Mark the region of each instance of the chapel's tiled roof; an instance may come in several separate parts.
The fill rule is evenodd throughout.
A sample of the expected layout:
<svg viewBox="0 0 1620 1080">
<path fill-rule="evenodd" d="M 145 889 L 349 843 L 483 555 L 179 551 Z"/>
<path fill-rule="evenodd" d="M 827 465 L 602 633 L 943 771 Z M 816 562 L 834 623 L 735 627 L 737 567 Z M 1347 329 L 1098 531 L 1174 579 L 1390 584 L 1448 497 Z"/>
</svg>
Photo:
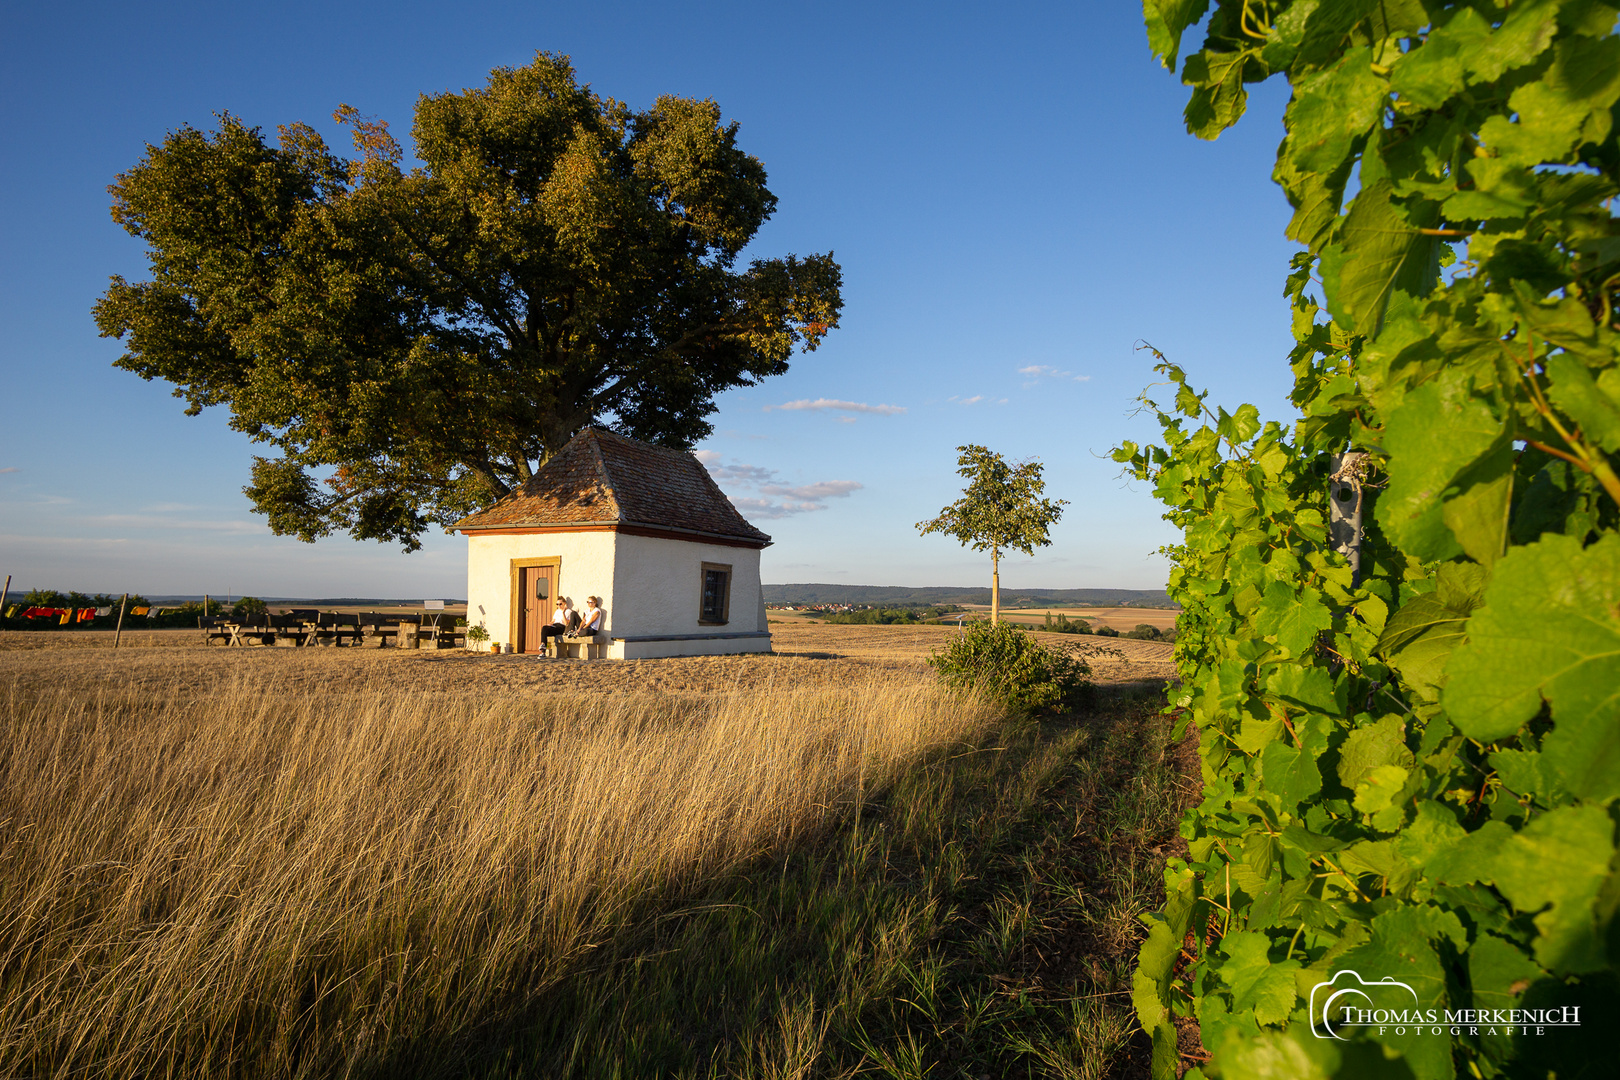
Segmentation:
<svg viewBox="0 0 1620 1080">
<path fill-rule="evenodd" d="M 621 524 L 642 526 L 752 541 L 764 547 L 772 539 L 746 521 L 716 484 L 706 468 L 689 452 L 657 446 L 605 431 L 588 428 L 576 436 L 522 486 L 489 507 L 457 522 L 455 528 L 468 531 L 515 528 L 565 528 L 571 525 Z"/>
</svg>

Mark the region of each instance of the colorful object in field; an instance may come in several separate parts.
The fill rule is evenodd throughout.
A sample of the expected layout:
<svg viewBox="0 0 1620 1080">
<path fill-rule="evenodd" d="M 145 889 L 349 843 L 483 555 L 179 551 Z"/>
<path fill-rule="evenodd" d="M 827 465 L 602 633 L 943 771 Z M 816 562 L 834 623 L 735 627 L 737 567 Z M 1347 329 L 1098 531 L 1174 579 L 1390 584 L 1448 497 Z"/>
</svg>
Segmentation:
<svg viewBox="0 0 1620 1080">
<path fill-rule="evenodd" d="M 77 611 L 76 622 L 82 622 L 93 621 L 99 613 L 97 608 L 82 608 Z"/>
<path fill-rule="evenodd" d="M 137 616 L 146 616 L 151 609 L 148 607 L 137 607 L 130 610 L 130 614 Z"/>
<path fill-rule="evenodd" d="M 10 605 L 5 612 L 5 618 L 16 618 L 21 605 Z"/>
</svg>

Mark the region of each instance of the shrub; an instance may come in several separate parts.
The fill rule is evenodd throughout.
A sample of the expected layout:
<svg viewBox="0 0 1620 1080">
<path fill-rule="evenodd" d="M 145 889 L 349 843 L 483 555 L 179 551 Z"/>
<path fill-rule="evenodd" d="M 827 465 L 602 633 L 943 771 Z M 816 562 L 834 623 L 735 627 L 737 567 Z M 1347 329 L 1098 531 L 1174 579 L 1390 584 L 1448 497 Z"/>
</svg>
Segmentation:
<svg viewBox="0 0 1620 1080">
<path fill-rule="evenodd" d="M 1022 630 L 1008 623 L 979 622 L 970 624 L 947 645 L 928 659 L 950 686 L 975 688 L 1017 710 L 1034 715 L 1061 711 L 1077 706 L 1090 688 L 1088 665 L 1067 654 L 1043 645 Z"/>
<path fill-rule="evenodd" d="M 265 601 L 256 597 L 242 597 L 231 607 L 231 615 L 235 618 L 240 618 L 262 614 L 268 609 Z"/>
<path fill-rule="evenodd" d="M 1107 626 L 1102 626 L 1094 631 L 1096 636 L 1113 637 L 1119 637 L 1120 633 L 1117 629 Z"/>
<path fill-rule="evenodd" d="M 1122 635 L 1129 638 L 1147 640 L 1159 640 L 1162 635 L 1159 628 L 1150 624 L 1138 624 L 1134 629 Z"/>
</svg>

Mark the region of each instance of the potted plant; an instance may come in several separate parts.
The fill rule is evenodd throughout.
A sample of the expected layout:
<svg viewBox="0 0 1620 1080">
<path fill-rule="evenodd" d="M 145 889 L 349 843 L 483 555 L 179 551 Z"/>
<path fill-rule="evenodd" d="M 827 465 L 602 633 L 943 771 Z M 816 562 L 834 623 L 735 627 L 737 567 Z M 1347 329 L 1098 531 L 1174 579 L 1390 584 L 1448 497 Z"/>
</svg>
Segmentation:
<svg viewBox="0 0 1620 1080">
<path fill-rule="evenodd" d="M 474 651 L 484 651 L 484 644 L 490 636 L 482 620 L 478 624 L 469 626 L 466 635 L 467 649 Z"/>
</svg>

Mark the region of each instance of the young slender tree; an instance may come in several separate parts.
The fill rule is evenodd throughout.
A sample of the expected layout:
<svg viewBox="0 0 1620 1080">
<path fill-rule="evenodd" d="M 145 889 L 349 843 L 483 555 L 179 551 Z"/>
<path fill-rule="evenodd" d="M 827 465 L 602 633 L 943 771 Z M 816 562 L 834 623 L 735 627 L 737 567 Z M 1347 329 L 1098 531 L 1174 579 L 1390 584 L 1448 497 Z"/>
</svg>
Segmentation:
<svg viewBox="0 0 1620 1080">
<path fill-rule="evenodd" d="M 232 426 L 277 451 L 255 461 L 247 494 L 275 531 L 310 540 L 337 530 L 414 547 L 431 523 L 446 525 L 509 492 L 586 425 L 605 426 L 642 440 L 686 448 L 709 433 L 715 395 L 785 371 L 795 350 L 812 350 L 839 321 L 840 270 L 830 253 L 740 261 L 742 252 L 777 205 L 761 162 L 744 151 L 714 102 L 665 96 L 639 112 L 581 85 L 566 57 L 541 54 L 527 67 L 494 70 L 486 86 L 419 98 L 408 156 L 386 126 L 344 105 L 334 116 L 353 133 L 357 157 L 339 158 L 308 125 L 284 127 L 276 141 L 227 114 L 212 133 L 182 126 L 112 184 L 114 220 L 149 246 L 152 280 L 132 283 L 116 276 L 94 310 L 101 333 L 125 343 L 118 367 L 173 384 L 193 415 L 209 405 L 227 406 Z"/>
<path fill-rule="evenodd" d="M 969 480 L 962 497 L 931 520 L 916 524 L 922 534 L 944 533 L 976 551 L 990 550 L 992 558 L 992 623 L 999 622 L 999 561 L 1004 551 L 1018 551 L 1031 556 L 1036 546 L 1049 546 L 1048 528 L 1060 519 L 1066 500 L 1044 499 L 1043 465 L 1034 459 L 1013 465 L 985 447 L 971 444 L 959 447 L 959 474 Z"/>
</svg>

